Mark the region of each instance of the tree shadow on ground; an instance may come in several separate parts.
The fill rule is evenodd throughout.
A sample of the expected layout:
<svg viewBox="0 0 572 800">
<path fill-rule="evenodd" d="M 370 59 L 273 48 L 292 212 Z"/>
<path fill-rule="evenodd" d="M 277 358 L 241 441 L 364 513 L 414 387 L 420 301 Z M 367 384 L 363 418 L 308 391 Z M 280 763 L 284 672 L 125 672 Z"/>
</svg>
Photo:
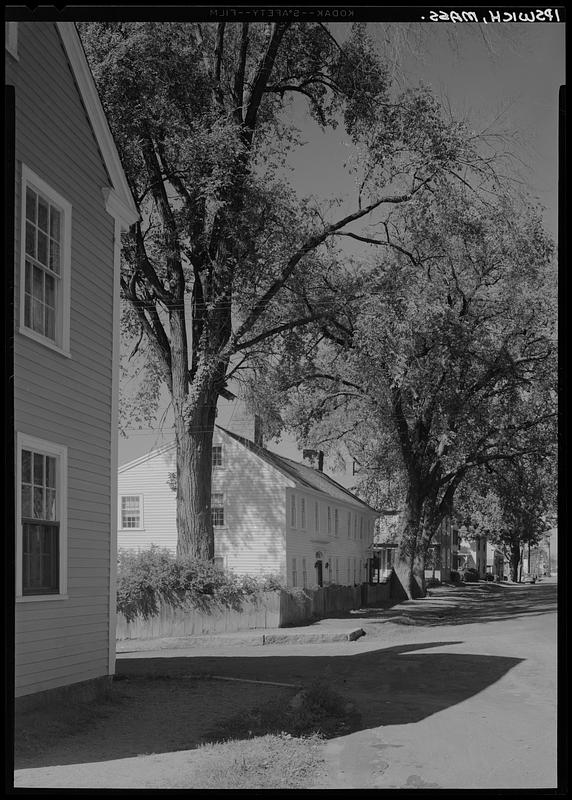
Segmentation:
<svg viewBox="0 0 572 800">
<path fill-rule="evenodd" d="M 556 586 L 552 584 L 521 585 L 500 585 L 484 583 L 461 584 L 457 587 L 437 587 L 428 590 L 428 595 L 424 598 L 371 608 L 367 608 L 341 614 L 336 618 L 350 618 L 367 621 L 369 627 L 393 622 L 397 624 L 414 624 L 422 626 L 435 626 L 479 624 L 551 613 L 557 611 L 557 595 Z"/>
<path fill-rule="evenodd" d="M 144 754 L 193 749 L 205 741 L 205 733 L 212 729 L 224 727 L 225 718 L 236 716 L 241 706 L 246 714 L 255 705 L 275 702 L 285 692 L 289 698 L 299 691 L 260 684 L 220 681 L 206 676 L 230 677 L 247 681 L 269 681 L 306 686 L 319 679 L 354 704 L 359 721 L 353 730 L 414 723 L 478 694 L 508 673 L 522 659 L 472 654 L 420 652 L 461 643 L 443 641 L 393 646 L 366 652 L 329 655 L 305 655 L 207 656 L 121 659 L 117 664 L 120 702 L 110 706 L 105 717 L 74 736 L 73 746 L 48 748 L 16 766 L 37 767 L 58 764 L 86 763 L 126 758 Z M 223 685 L 233 705 L 226 708 L 221 693 Z M 193 725 L 194 714 L 200 716 L 203 725 Z"/>
</svg>

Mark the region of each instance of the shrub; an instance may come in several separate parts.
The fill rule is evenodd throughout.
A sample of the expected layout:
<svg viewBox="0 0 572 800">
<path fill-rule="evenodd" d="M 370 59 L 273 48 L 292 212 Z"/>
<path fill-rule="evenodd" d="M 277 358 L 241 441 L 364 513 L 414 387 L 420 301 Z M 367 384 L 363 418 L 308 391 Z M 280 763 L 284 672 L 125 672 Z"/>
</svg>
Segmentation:
<svg viewBox="0 0 572 800">
<path fill-rule="evenodd" d="M 120 550 L 118 556 L 117 609 L 130 622 L 140 615 L 145 620 L 157 615 L 161 604 L 166 604 L 172 608 L 193 607 L 205 612 L 221 606 L 240 610 L 245 599 L 256 599 L 262 592 L 286 590 L 283 579 L 277 575 L 269 575 L 258 578 L 246 575 L 239 576 L 223 571 L 210 562 L 188 559 L 178 559 L 167 549 L 153 546 L 149 549 L 140 551 Z"/>
</svg>

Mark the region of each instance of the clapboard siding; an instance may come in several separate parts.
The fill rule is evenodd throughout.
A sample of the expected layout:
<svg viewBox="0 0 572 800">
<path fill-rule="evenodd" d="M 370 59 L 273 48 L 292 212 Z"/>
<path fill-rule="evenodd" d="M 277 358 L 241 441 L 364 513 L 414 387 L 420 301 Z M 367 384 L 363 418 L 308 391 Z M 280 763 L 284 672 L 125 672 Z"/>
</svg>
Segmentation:
<svg viewBox="0 0 572 800">
<path fill-rule="evenodd" d="M 68 447 L 68 599 L 16 603 L 16 696 L 23 695 L 109 674 L 109 611 L 111 536 L 110 528 L 112 439 L 113 261 L 114 221 L 105 210 L 102 188 L 111 184 L 55 24 L 19 22 L 18 61 L 7 59 L 6 80 L 15 86 L 16 104 L 15 312 L 16 330 L 14 346 L 15 430 Z M 27 165 L 72 205 L 70 343 L 70 359 L 19 333 L 21 190 L 22 163 Z"/>
<path fill-rule="evenodd" d="M 288 516 L 287 559 L 289 583 L 292 583 L 293 559 L 296 559 L 296 585 L 310 588 L 316 585 L 317 577 L 315 566 L 318 552 L 322 553 L 323 571 L 322 575 L 324 584 L 337 583 L 341 585 L 353 585 L 353 559 L 356 558 L 356 583 L 366 580 L 367 575 L 365 563 L 371 555 L 370 546 L 373 540 L 374 527 L 376 515 L 351 502 L 343 503 L 336 499 L 325 501 L 316 493 L 305 492 L 298 490 L 289 492 L 289 496 L 295 495 L 297 512 L 296 527 L 292 527 L 290 515 Z M 306 515 L 305 528 L 301 528 L 300 511 L 302 497 L 306 504 Z M 351 537 L 347 536 L 347 515 L 351 513 Z M 315 526 L 315 503 L 318 503 L 318 530 Z M 335 528 L 335 509 L 338 510 L 338 532 L 336 537 Z M 352 559 L 349 580 L 347 574 L 347 558 Z M 328 506 L 331 514 L 331 530 L 328 532 Z M 354 540 L 354 519 L 357 515 L 358 524 Z M 362 538 L 360 538 L 360 518 L 363 518 Z M 337 577 L 335 569 L 335 558 L 339 560 Z M 304 558 L 306 562 L 306 574 L 304 579 Z M 290 499 L 288 499 L 288 509 L 290 509 Z"/>
<path fill-rule="evenodd" d="M 365 562 L 369 556 L 376 514 L 355 499 L 348 498 L 347 502 L 325 498 L 323 492 L 302 488 L 254 451 L 217 427 L 212 442 L 223 446 L 223 467 L 214 469 L 212 475 L 212 491 L 223 494 L 225 527 L 215 527 L 215 557 L 222 557 L 226 568 L 240 574 L 280 573 L 293 585 L 292 559 L 297 558 L 296 585 L 303 586 L 303 568 L 302 559 L 306 559 L 306 586 L 313 586 L 316 582 L 315 564 L 317 551 L 323 552 L 323 564 L 332 563 L 331 557 L 345 559 L 337 577 L 340 584 L 353 584 L 353 559 L 356 558 L 356 581 L 360 582 L 366 578 Z M 119 494 L 143 495 L 143 531 L 119 531 L 119 546 L 126 548 L 144 548 L 154 543 L 175 551 L 177 542 L 175 496 L 166 484 L 168 474 L 175 470 L 174 446 L 153 452 L 119 470 Z M 302 496 L 306 502 L 306 528 L 290 526 L 290 497 L 296 496 L 298 515 Z M 347 513 L 363 517 L 363 538 L 359 539 L 359 522 L 357 529 L 357 539 L 353 538 L 353 515 L 351 538 L 347 538 Z M 320 527 L 318 533 L 314 529 L 314 502 L 319 503 Z M 335 582 L 335 572 L 324 569 L 323 578 L 325 584 Z M 334 536 L 334 508 L 340 510 L 338 538 Z M 332 514 L 332 535 L 327 535 L 327 508 L 330 504 Z M 347 557 L 352 558 L 350 579 L 347 578 Z"/>
<path fill-rule="evenodd" d="M 217 430 L 213 441 L 223 445 L 223 469 L 213 470 L 213 492 L 222 492 L 224 497 L 225 527 L 215 529 L 215 556 L 224 557 L 226 567 L 240 574 L 286 574 L 285 509 L 285 491 L 293 483 L 275 469 L 221 430 Z"/>
</svg>

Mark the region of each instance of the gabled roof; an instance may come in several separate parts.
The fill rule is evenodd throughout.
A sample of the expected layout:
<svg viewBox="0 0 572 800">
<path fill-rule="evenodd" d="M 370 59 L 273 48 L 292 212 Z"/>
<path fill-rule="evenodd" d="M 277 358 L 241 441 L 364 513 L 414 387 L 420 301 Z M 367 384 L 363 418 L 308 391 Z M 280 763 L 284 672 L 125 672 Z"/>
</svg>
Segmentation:
<svg viewBox="0 0 572 800">
<path fill-rule="evenodd" d="M 73 22 L 55 22 L 56 26 L 65 49 L 81 97 L 83 102 L 112 185 L 104 189 L 104 193 L 107 211 L 122 222 L 126 226 L 133 224 L 139 219 L 139 214 L 125 175 L 113 136 L 110 129 L 78 32 Z"/>
<path fill-rule="evenodd" d="M 260 459 L 303 488 L 305 488 L 322 493 L 339 502 L 349 502 L 375 514 L 380 513 L 327 475 L 314 469 L 308 465 L 297 462 L 279 455 L 255 444 L 251 441 L 217 425 L 217 429 L 246 448 Z M 175 442 L 171 442 L 119 467 L 119 473 L 125 472 L 158 456 L 169 452 L 175 449 Z"/>
<path fill-rule="evenodd" d="M 322 472 L 316 470 L 310 466 L 279 455 L 255 444 L 249 440 L 223 428 L 216 426 L 220 430 L 247 448 L 262 460 L 269 464 L 287 477 L 294 480 L 298 485 L 327 495 L 333 499 L 342 502 L 350 502 L 376 514 L 377 510 L 370 506 L 344 487 Z"/>
</svg>

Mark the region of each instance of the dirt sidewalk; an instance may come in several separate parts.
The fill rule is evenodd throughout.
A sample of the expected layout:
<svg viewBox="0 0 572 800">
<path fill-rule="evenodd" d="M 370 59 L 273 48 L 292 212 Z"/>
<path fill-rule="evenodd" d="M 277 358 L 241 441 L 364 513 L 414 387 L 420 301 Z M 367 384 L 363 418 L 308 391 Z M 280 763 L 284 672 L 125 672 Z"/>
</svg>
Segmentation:
<svg viewBox="0 0 572 800">
<path fill-rule="evenodd" d="M 362 720 L 356 732 L 324 742 L 321 753 L 327 767 L 318 774 L 319 788 L 548 788 L 556 786 L 556 585 L 544 582 L 533 586 L 501 586 L 486 584 L 431 590 L 431 597 L 380 611 L 370 610 L 347 618 L 352 626 L 357 618 L 367 635 L 355 641 L 257 646 L 218 646 L 122 654 L 118 660 L 115 699 L 68 735 L 52 736 L 42 753 L 32 751 L 21 735 L 17 751 L 15 786 L 124 786 L 161 788 L 180 769 L 182 785 L 193 789 L 193 765 L 199 744 L 213 724 L 262 702 L 272 703 L 280 693 L 296 693 L 296 686 L 320 677 L 358 707 Z"/>
</svg>

